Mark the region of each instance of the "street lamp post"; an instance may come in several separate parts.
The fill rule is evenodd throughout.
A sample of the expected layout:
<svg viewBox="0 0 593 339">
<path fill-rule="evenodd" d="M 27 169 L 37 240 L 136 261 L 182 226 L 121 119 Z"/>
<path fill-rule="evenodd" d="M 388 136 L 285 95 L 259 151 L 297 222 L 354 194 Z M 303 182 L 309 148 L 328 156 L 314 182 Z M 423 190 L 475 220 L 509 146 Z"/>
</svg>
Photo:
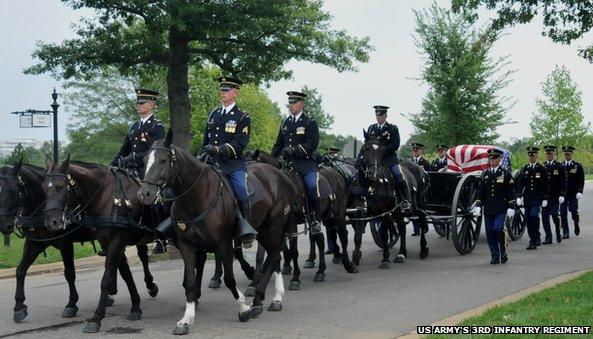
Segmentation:
<svg viewBox="0 0 593 339">
<path fill-rule="evenodd" d="M 58 107 L 61 106 L 57 103 L 57 99 L 58 95 L 54 87 L 52 95 L 53 102 L 51 106 L 53 110 L 53 160 L 54 164 L 58 164 Z"/>
</svg>

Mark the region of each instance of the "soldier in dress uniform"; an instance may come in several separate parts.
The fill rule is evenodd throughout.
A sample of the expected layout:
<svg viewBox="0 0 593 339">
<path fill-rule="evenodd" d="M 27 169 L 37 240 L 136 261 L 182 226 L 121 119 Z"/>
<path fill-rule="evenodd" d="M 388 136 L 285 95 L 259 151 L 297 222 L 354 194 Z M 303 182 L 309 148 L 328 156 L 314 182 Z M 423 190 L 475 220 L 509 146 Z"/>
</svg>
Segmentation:
<svg viewBox="0 0 593 339">
<path fill-rule="evenodd" d="M 112 166 L 124 167 L 136 171 L 140 178 L 143 179 L 145 169 L 144 158 L 154 141 L 165 138 L 165 129 L 163 123 L 153 115 L 156 107 L 159 93 L 153 90 L 141 89 L 136 89 L 137 102 L 136 105 L 136 111 L 140 116 L 140 120 L 136 121 L 131 127 L 123 142 L 123 144 L 111 163 Z"/>
<path fill-rule="evenodd" d="M 560 205 L 560 211 L 563 229 L 563 239 L 569 239 L 569 229 L 568 225 L 567 212 L 570 210 L 574 224 L 574 232 L 577 237 L 580 233 L 579 223 L 578 202 L 582 197 L 584 188 L 585 176 L 583 166 L 578 162 L 573 160 L 573 151 L 576 149 L 572 146 L 566 146 L 562 147 L 563 153 L 564 151 L 565 160 L 563 164 L 566 170 L 567 180 L 566 201 Z"/>
<path fill-rule="evenodd" d="M 448 148 L 446 145 L 440 144 L 436 147 L 438 158 L 436 159 L 432 162 L 430 167 L 432 171 L 437 171 L 437 172 L 442 169 L 447 167 L 447 163 L 446 152 Z"/>
<path fill-rule="evenodd" d="M 505 225 L 505 215 L 511 217 L 514 215 L 515 195 L 514 183 L 512 175 L 500 166 L 503 153 L 500 149 L 488 149 L 489 168 L 482 173 L 479 186 L 478 195 L 479 199 L 473 213 L 479 215 L 483 206 L 487 240 L 491 254 L 491 259 L 490 264 L 506 263 L 508 261 L 507 244 L 507 235 Z"/>
<path fill-rule="evenodd" d="M 557 147 L 555 146 L 549 145 L 544 147 L 546 154 L 547 161 L 544 164 L 548 171 L 549 185 L 549 198 L 547 206 L 543 206 L 542 211 L 543 227 L 546 234 L 544 245 L 552 244 L 552 234 L 550 224 L 550 217 L 551 217 L 556 229 L 556 238 L 558 243 L 562 242 L 561 233 L 561 228 L 559 214 L 559 206 L 565 201 L 567 182 L 565 167 L 555 159 Z"/>
<path fill-rule="evenodd" d="M 235 102 L 242 82 L 238 79 L 229 77 L 221 77 L 217 79 L 220 83 L 219 90 L 222 106 L 213 110 L 208 116 L 204 133 L 203 147 L 202 152 L 212 156 L 219 166 L 223 174 L 228 178 L 235 195 L 238 207 L 241 215 L 237 222 L 237 237 L 245 248 L 250 248 L 257 233 L 251 226 L 251 211 L 250 200 L 247 189 L 247 170 L 245 158 L 243 152 L 249 141 L 250 135 L 250 115 L 240 110 Z"/>
<path fill-rule="evenodd" d="M 319 129 L 316 121 L 305 114 L 304 111 L 306 94 L 296 91 L 287 91 L 288 99 L 288 107 L 290 114 L 282 123 L 275 143 L 272 149 L 271 155 L 275 157 L 282 155 L 293 164 L 294 168 L 301 177 L 304 182 L 308 196 L 310 232 L 312 235 L 321 234 L 321 226 L 319 222 L 321 206 L 319 187 L 319 179 L 318 166 L 315 160 L 315 155 L 319 142 Z"/>
<path fill-rule="evenodd" d="M 527 228 L 530 241 L 527 250 L 534 250 L 541 245 L 540 222 L 539 217 L 541 206 L 546 207 L 548 203 L 549 191 L 549 186 L 548 171 L 542 164 L 537 161 L 539 148 L 534 146 L 527 147 L 529 163 L 522 167 L 517 178 L 516 187 L 517 197 L 516 202 L 517 206 L 524 206 L 527 223 Z"/>
<path fill-rule="evenodd" d="M 414 162 L 421 167 L 426 171 L 429 171 L 431 168 L 430 163 L 422 156 L 423 152 L 424 145 L 420 143 L 412 142 L 414 143 L 411 143 L 413 157 L 410 160 Z"/>
<path fill-rule="evenodd" d="M 387 114 L 388 106 L 377 105 L 374 106 L 377 123 L 369 126 L 367 132 L 371 138 L 372 137 L 381 138 L 382 146 L 384 147 L 383 162 L 386 166 L 388 166 L 396 179 L 398 191 L 401 195 L 402 207 L 402 211 L 407 214 L 410 210 L 411 204 L 411 197 L 408 185 L 404 179 L 400 169 L 397 155 L 397 151 L 400 145 L 400 137 L 398 128 L 395 124 L 387 123 Z"/>
</svg>

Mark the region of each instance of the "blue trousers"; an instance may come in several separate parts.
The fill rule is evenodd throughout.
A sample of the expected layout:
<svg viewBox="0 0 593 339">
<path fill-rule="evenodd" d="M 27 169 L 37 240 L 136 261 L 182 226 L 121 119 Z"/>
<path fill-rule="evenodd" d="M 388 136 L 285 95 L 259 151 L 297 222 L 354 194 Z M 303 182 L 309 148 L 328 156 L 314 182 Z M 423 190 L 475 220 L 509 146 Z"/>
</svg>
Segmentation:
<svg viewBox="0 0 593 339">
<path fill-rule="evenodd" d="M 560 212 L 562 224 L 563 231 L 563 235 L 569 235 L 568 219 L 567 216 L 569 210 L 572 216 L 572 219 L 575 220 L 575 217 L 578 216 L 578 201 L 575 197 L 568 199 L 562 204 L 560 206 Z"/>
<path fill-rule="evenodd" d="M 390 168 L 397 181 L 399 182 L 403 181 L 403 177 L 401 171 L 399 167 L 399 164 L 395 164 L 390 167 L 392 168 Z"/>
<path fill-rule="evenodd" d="M 304 182 L 308 197 L 311 198 L 319 198 L 320 194 L 318 185 L 319 175 L 317 171 L 312 171 L 314 172 L 309 172 L 305 174 L 302 178 Z"/>
<path fill-rule="evenodd" d="M 551 242 L 553 238 L 551 229 L 550 220 L 550 216 L 555 224 L 560 222 L 558 217 L 559 207 L 559 202 L 552 203 L 549 201 L 548 205 L 542 208 L 542 220 L 543 226 L 545 233 L 545 241 Z"/>
<path fill-rule="evenodd" d="M 249 198 L 247 190 L 247 173 L 243 171 L 235 171 L 227 176 L 230 182 L 234 192 L 237 200 L 240 201 L 248 200 Z"/>
<path fill-rule="evenodd" d="M 542 206 L 525 206 L 525 216 L 527 224 L 527 229 L 530 241 L 530 244 L 536 244 L 541 242 L 540 225 L 539 214 Z"/>
<path fill-rule="evenodd" d="M 499 215 L 485 215 L 485 226 L 487 238 L 487 242 L 490 249 L 492 259 L 493 258 L 498 258 L 507 252 L 507 245 L 505 223 L 505 214 Z"/>
</svg>

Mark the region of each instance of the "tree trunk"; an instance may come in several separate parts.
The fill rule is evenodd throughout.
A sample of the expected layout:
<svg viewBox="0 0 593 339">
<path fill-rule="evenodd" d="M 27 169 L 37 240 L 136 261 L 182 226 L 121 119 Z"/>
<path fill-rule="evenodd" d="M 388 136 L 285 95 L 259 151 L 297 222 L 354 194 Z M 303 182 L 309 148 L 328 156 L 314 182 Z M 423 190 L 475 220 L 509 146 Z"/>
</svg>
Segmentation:
<svg viewBox="0 0 593 339">
<path fill-rule="evenodd" d="M 172 27 L 169 36 L 169 65 L 167 74 L 168 94 L 170 113 L 170 125 L 173 132 L 173 141 L 175 145 L 188 150 L 190 137 L 190 106 L 189 95 L 188 72 L 189 54 L 187 38 L 174 27 Z"/>
</svg>

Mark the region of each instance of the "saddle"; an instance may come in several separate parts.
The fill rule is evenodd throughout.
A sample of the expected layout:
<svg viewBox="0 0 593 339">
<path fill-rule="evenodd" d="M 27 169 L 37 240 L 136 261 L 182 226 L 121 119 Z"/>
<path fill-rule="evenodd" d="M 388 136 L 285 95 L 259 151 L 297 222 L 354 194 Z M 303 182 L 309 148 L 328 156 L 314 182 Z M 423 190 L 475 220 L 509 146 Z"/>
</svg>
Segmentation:
<svg viewBox="0 0 593 339">
<path fill-rule="evenodd" d="M 265 199 L 267 194 L 262 183 L 256 176 L 252 175 L 247 175 L 247 190 L 250 200 L 252 206 L 257 203 Z M 221 175 L 222 180 L 225 187 L 231 192 L 233 192 L 233 190 L 229 180 L 225 175 Z"/>
</svg>

